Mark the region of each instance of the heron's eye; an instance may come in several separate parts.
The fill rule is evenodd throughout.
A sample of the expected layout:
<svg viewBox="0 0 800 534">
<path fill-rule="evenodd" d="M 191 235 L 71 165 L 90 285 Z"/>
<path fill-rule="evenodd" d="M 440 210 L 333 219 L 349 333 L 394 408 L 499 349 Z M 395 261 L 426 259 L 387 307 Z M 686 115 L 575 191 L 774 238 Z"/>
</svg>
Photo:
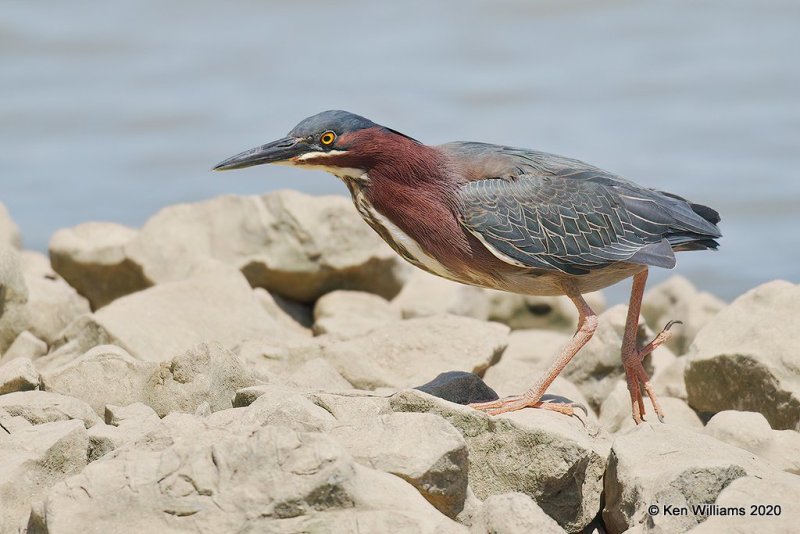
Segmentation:
<svg viewBox="0 0 800 534">
<path fill-rule="evenodd" d="M 325 146 L 329 146 L 332 145 L 336 137 L 335 133 L 331 131 L 326 131 L 328 132 L 325 132 L 321 135 L 320 140 L 321 144 Z"/>
</svg>

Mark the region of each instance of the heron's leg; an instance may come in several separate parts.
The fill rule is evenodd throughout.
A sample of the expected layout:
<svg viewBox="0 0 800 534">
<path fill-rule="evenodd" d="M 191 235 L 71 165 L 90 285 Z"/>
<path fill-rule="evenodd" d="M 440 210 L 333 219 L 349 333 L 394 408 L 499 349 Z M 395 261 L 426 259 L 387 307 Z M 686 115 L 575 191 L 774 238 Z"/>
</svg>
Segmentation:
<svg viewBox="0 0 800 534">
<path fill-rule="evenodd" d="M 657 416 L 662 423 L 664 419 L 663 413 L 642 362 L 646 356 L 671 337 L 670 328 L 680 321 L 670 321 L 656 337 L 656 338 L 641 349 L 636 348 L 636 337 L 643 294 L 649 272 L 645 270 L 634 276 L 631 293 L 621 351 L 622 360 L 625 370 L 628 389 L 630 394 L 633 420 L 637 424 L 642 422 L 645 412 L 642 388 L 650 399 Z"/>
<path fill-rule="evenodd" d="M 491 415 L 495 415 L 528 407 L 547 409 L 570 415 L 574 414 L 573 405 L 539 401 L 547 389 L 573 357 L 591 338 L 597 327 L 597 316 L 577 290 L 572 287 L 565 287 L 565 292 L 576 306 L 579 312 L 578 328 L 569 342 L 538 380 L 522 395 L 481 403 L 469 404 L 474 408 L 485 412 Z"/>
</svg>

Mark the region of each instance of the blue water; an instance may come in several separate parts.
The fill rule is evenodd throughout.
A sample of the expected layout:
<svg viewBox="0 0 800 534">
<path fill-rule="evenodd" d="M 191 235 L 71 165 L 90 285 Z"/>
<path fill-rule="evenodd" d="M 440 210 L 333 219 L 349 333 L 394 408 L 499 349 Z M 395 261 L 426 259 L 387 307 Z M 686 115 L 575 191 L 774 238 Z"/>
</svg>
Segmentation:
<svg viewBox="0 0 800 534">
<path fill-rule="evenodd" d="M 712 205 L 722 213 L 724 238 L 720 252 L 681 254 L 677 270 L 703 288 L 728 299 L 761 282 L 776 278 L 800 281 L 800 1 L 579 2 L 481 1 L 323 2 L 144 0 L 133 2 L 0 2 L 0 197 L 22 229 L 25 246 L 44 251 L 54 230 L 90 220 L 111 220 L 138 227 L 162 206 L 229 193 L 250 194 L 288 187 L 316 194 L 347 194 L 334 177 L 277 166 L 215 175 L 209 168 L 231 154 L 285 134 L 299 119 L 325 109 L 342 107 L 431 143 L 462 139 L 526 146 L 576 157 L 634 179 Z M 624 288 L 611 291 L 612 301 L 622 296 Z M 651 278 L 658 281 L 669 273 L 656 271 Z"/>
</svg>

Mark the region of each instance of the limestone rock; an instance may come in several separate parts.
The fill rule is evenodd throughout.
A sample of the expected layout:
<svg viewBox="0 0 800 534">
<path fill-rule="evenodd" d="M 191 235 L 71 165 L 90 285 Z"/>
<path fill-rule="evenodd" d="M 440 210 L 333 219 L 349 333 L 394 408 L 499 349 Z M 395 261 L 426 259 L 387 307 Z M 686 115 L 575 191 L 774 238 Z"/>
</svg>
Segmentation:
<svg viewBox="0 0 800 534">
<path fill-rule="evenodd" d="M 0 395 L 0 408 L 12 416 L 21 416 L 35 425 L 58 421 L 73 420 L 81 420 L 87 429 L 101 421 L 96 413 L 83 401 L 55 393 L 43 391 L 24 391 Z"/>
<path fill-rule="evenodd" d="M 610 443 L 607 435 L 589 423 L 585 426 L 580 420 L 544 410 L 523 410 L 493 417 L 464 406 L 457 405 L 414 390 L 405 390 L 391 397 L 391 409 L 400 412 L 428 412 L 442 416 L 460 432 L 466 441 L 470 459 L 469 484 L 479 499 L 485 499 L 490 496 L 519 491 L 529 496 L 567 531 L 579 531 L 595 517 L 600 507 L 600 494 Z"/>
<path fill-rule="evenodd" d="M 313 322 L 312 313 L 310 306 L 300 303 L 296 303 L 282 297 L 273 294 L 262 288 L 254 288 L 253 292 L 257 302 L 259 303 L 266 313 L 276 321 L 278 325 L 296 334 L 307 335 L 313 334 L 310 327 Z"/>
<path fill-rule="evenodd" d="M 285 337 L 289 335 L 257 302 L 247 282 L 239 272 L 229 268 L 207 271 L 187 279 L 159 285 L 122 298 L 71 325 L 66 333 L 66 344 L 76 340 L 78 347 L 67 347 L 67 351 L 87 351 L 94 343 L 119 345 L 138 359 L 158 362 L 167 361 L 196 344 L 206 341 L 215 341 L 230 349 L 245 340 L 270 335 Z"/>
<path fill-rule="evenodd" d="M 479 288 L 448 280 L 428 273 L 419 269 L 414 269 L 408 280 L 399 294 L 393 299 L 391 304 L 392 308 L 399 311 L 404 318 L 424 317 L 429 316 L 447 314 L 471 317 L 482 320 L 489 319 L 489 296 L 487 292 Z"/>
<path fill-rule="evenodd" d="M 506 345 L 508 330 L 506 326 L 495 323 L 488 323 L 469 318 L 452 316 L 436 316 L 438 317 L 410 319 L 379 327 L 358 338 L 331 343 L 324 347 L 323 354 L 350 383 L 360 389 L 373 389 L 379 387 L 412 387 L 426 382 L 441 372 L 461 369 L 481 374 L 491 363 L 495 362 Z"/>
<path fill-rule="evenodd" d="M 490 300 L 489 320 L 496 321 L 506 324 L 513 329 L 553 329 L 573 333 L 577 324 L 578 316 L 577 309 L 570 299 L 565 296 L 550 297 L 534 296 L 527 296 L 492 290 L 486 290 Z M 598 314 L 605 310 L 605 298 L 601 292 L 595 292 L 582 295 L 592 309 Z"/>
<path fill-rule="evenodd" d="M 689 404 L 698 411 L 714 413 L 725 410 L 755 411 L 763 414 L 774 429 L 800 429 L 800 367 L 796 353 L 796 332 L 800 332 L 800 286 L 783 281 L 773 281 L 746 292 L 714 317 L 697 335 L 688 356 L 685 378 Z"/>
<path fill-rule="evenodd" d="M 11 217 L 7 209 L 4 204 L 0 201 L 0 247 L 5 246 L 20 249 L 21 247 L 21 236 L 18 227 Z"/>
<path fill-rule="evenodd" d="M 388 413 L 375 418 L 366 418 L 355 422 L 341 423 L 331 429 L 329 434 L 345 446 L 354 459 L 363 465 L 396 475 L 410 483 L 433 505 L 440 511 L 453 519 L 463 510 L 467 490 L 468 458 L 466 445 L 460 433 L 451 425 L 439 416 L 422 413 Z"/>
<path fill-rule="evenodd" d="M 8 413 L 4 409 L 0 408 L 0 435 L 1 437 L 4 433 L 11 434 L 19 430 L 29 428 L 33 425 L 24 418 L 20 416 L 13 416 Z"/>
<path fill-rule="evenodd" d="M 642 315 L 650 327 L 658 333 L 670 320 L 680 320 L 683 324 L 677 326 L 666 344 L 676 355 L 681 355 L 687 352 L 692 341 L 698 332 L 720 311 L 725 307 L 725 302 L 707 292 L 699 292 L 685 277 L 674 275 L 665 281 L 651 288 L 644 296 L 642 307 Z"/>
<path fill-rule="evenodd" d="M 749 452 L 728 445 L 703 434 L 671 425 L 653 425 L 644 423 L 630 433 L 618 435 L 614 442 L 605 479 L 605 506 L 603 510 L 604 523 L 611 534 L 617 534 L 646 521 L 650 529 L 657 528 L 665 532 L 685 532 L 703 519 L 694 515 L 647 514 L 648 505 L 682 507 L 689 507 L 693 504 L 713 503 L 722 490 L 736 479 L 747 476 L 766 476 L 776 472 Z"/>
<path fill-rule="evenodd" d="M 23 530 L 27 522 L 31 507 L 31 503 L 43 497 L 50 487 L 59 481 L 82 470 L 87 464 L 88 439 L 86 430 L 80 421 L 60 421 L 42 424 L 18 431 L 10 435 L 4 435 L 0 430 L 0 501 L 2 508 L 0 515 L 0 532 L 17 532 Z"/>
<path fill-rule="evenodd" d="M 258 397 L 235 419 L 238 427 L 252 425 L 262 426 L 269 425 L 277 425 L 299 431 L 310 432 L 316 432 L 328 430 L 334 425 L 336 420 L 332 414 L 317 405 L 303 395 L 291 389 L 278 386 L 261 386 Z"/>
<path fill-rule="evenodd" d="M 45 341 L 48 345 L 54 343 L 63 329 L 74 320 L 80 316 L 90 312 L 89 302 L 52 270 L 48 258 L 38 253 L 30 251 L 24 251 L 21 256 L 25 280 L 29 293 L 27 306 L 28 310 L 28 329 L 38 338 Z"/>
<path fill-rule="evenodd" d="M 348 339 L 366 334 L 376 328 L 401 319 L 400 313 L 389 305 L 384 298 L 370 293 L 351 291 L 334 291 L 319 298 L 314 307 L 314 323 L 313 330 L 315 335 L 327 334 L 340 339 Z"/>
<path fill-rule="evenodd" d="M 83 400 L 100 416 L 104 416 L 108 404 L 125 406 L 144 399 L 149 381 L 159 368 L 158 364 L 135 359 L 123 349 L 113 345 L 101 345 L 90 350 L 84 354 L 58 367 L 54 366 L 43 370 L 43 379 L 44 389 Z"/>
<path fill-rule="evenodd" d="M 629 430 L 635 427 L 632 417 L 630 396 L 628 391 L 627 384 L 624 380 L 619 380 L 612 391 L 602 404 L 600 410 L 599 422 L 606 431 L 614 433 Z M 665 424 L 702 431 L 703 423 L 699 417 L 683 400 L 671 397 L 658 395 L 658 399 L 665 416 Z M 646 396 L 644 400 L 646 412 L 645 418 L 647 422 L 656 425 L 660 424 L 650 401 Z"/>
<path fill-rule="evenodd" d="M 48 349 L 47 344 L 26 330 L 19 334 L 8 348 L 0 360 L 0 365 L 17 358 L 24 358 L 32 360 L 36 359 L 46 354 Z"/>
<path fill-rule="evenodd" d="M 12 392 L 32 390 L 39 389 L 40 376 L 38 372 L 31 361 L 26 358 L 16 358 L 0 366 L 0 395 Z"/>
<path fill-rule="evenodd" d="M 5 352 L 11 345 L 20 333 L 27 330 L 29 319 L 27 304 L 29 295 L 22 270 L 19 253 L 14 249 L 0 244 L 0 354 Z"/>
<path fill-rule="evenodd" d="M 213 411 L 231 408 L 235 392 L 240 389 L 255 384 L 255 380 L 244 369 L 235 354 L 216 343 L 202 343 L 177 356 L 168 363 L 164 363 L 150 378 L 146 388 L 144 402 L 153 408 L 161 417 L 173 411 L 194 412 L 201 403 L 208 402 Z"/>
<path fill-rule="evenodd" d="M 354 389 L 353 387 L 328 361 L 322 358 L 316 358 L 307 361 L 302 364 L 289 375 L 288 380 L 289 385 L 300 389 L 333 391 Z"/>
<path fill-rule="evenodd" d="M 91 464 L 81 473 L 53 487 L 44 501 L 33 509 L 29 525 L 31 532 L 160 532 L 190 529 L 206 532 L 228 532 L 241 529 L 242 525 L 259 532 L 395 532 L 446 533 L 465 532 L 464 528 L 439 513 L 409 485 L 396 477 L 359 465 L 331 438 L 315 433 L 297 433 L 281 427 L 266 427 L 253 433 L 224 435 L 212 444 L 203 438 L 177 443 L 161 451 L 126 450 Z"/>
<path fill-rule="evenodd" d="M 752 412 L 724 411 L 716 414 L 706 424 L 705 433 L 729 444 L 749 451 L 765 460 L 776 468 L 794 474 L 800 475 L 800 433 L 790 430 L 773 430 L 763 414 Z"/>
<path fill-rule="evenodd" d="M 677 398 L 686 401 L 688 397 L 684 378 L 686 365 L 687 361 L 687 357 L 683 356 L 674 358 L 671 362 L 661 367 L 657 367 L 651 377 L 651 383 L 657 395 L 667 396 Z"/>
<path fill-rule="evenodd" d="M 714 534 L 722 532 L 748 533 L 755 532 L 791 533 L 796 532 L 800 517 L 800 480 L 796 477 L 788 475 L 765 478 L 750 476 L 736 479 L 720 492 L 715 503 L 720 509 L 737 510 L 734 515 L 713 515 L 688 532 L 694 534 Z M 752 508 L 756 504 L 756 513 L 761 509 L 763 515 L 756 515 Z M 773 506 L 761 508 L 759 504 L 768 504 Z M 771 515 L 764 514 L 771 511 Z M 775 505 L 781 508 L 776 509 Z"/>
<path fill-rule="evenodd" d="M 470 532 L 474 534 L 483 534 L 487 533 L 498 534 L 537 533 L 542 534 L 562 534 L 566 532 L 558 523 L 549 516 L 527 495 L 516 492 L 499 495 L 494 495 L 485 500 L 471 526 Z"/>
<path fill-rule="evenodd" d="M 59 230 L 52 236 L 49 247 L 50 257 L 53 269 L 90 302 L 92 309 L 98 309 L 120 297 L 146 288 L 152 285 L 152 280 L 145 275 L 141 265 L 126 256 L 126 247 L 137 235 L 137 231 L 128 227 L 108 222 L 90 222 L 66 229 Z"/>
<path fill-rule="evenodd" d="M 295 301 L 312 302 L 322 295 L 336 289 L 352 289 L 372 292 L 391 299 L 400 289 L 408 271 L 400 258 L 364 223 L 348 200 L 339 196 L 312 197 L 293 191 L 278 191 L 258 197 L 225 196 L 203 202 L 166 207 L 148 221 L 127 249 L 128 256 L 144 267 L 147 277 L 160 283 L 184 278 L 192 265 L 209 257 L 222 261 L 241 270 L 254 287 L 261 287 Z"/>
</svg>

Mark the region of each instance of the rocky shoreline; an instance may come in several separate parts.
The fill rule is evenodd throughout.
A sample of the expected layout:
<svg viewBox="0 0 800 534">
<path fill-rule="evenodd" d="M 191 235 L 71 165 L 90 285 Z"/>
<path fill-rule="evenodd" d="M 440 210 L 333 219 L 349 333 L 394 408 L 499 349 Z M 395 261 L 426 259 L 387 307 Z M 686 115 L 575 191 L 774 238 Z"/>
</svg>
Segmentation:
<svg viewBox="0 0 800 534">
<path fill-rule="evenodd" d="M 521 297 L 451 283 L 407 266 L 362 222 L 347 199 L 281 191 L 257 197 L 228 197 L 164 208 L 138 230 L 110 223 L 87 223 L 55 233 L 48 256 L 21 249 L 19 231 L 0 205 L 0 532 L 392 532 L 427 533 L 791 531 L 800 519 L 800 361 L 793 341 L 800 330 L 800 286 L 779 280 L 754 288 L 728 305 L 677 276 L 647 291 L 639 335 L 643 343 L 672 318 L 684 323 L 667 345 L 648 357 L 653 383 L 667 415 L 667 423 L 648 422 L 634 429 L 619 354 L 626 307 L 606 307 L 601 293 L 586 296 L 601 314 L 597 333 L 549 390 L 584 405 L 588 414 L 571 418 L 548 411 L 526 410 L 492 418 L 446 399 L 466 402 L 488 394 L 510 395 L 524 390 L 574 330 L 575 312 L 567 299 Z M 454 370 L 427 387 L 414 389 Z"/>
</svg>

